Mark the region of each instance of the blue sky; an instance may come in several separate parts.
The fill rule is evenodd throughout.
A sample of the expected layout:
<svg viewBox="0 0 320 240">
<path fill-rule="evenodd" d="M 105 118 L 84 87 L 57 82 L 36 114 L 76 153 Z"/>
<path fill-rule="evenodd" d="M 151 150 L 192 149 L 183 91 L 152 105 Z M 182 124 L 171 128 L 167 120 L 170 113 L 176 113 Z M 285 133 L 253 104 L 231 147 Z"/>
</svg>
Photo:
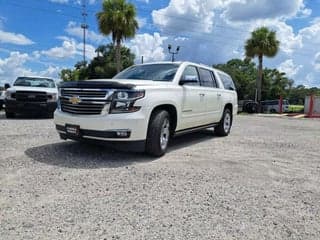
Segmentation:
<svg viewBox="0 0 320 240">
<path fill-rule="evenodd" d="M 274 58 L 265 60 L 265 66 L 283 71 L 298 84 L 303 84 L 309 87 L 315 86 L 320 87 L 320 0 L 170 0 L 129 0 L 136 6 L 140 28 L 134 39 L 128 39 L 124 44 L 136 54 L 138 63 L 143 55 L 146 62 L 169 60 L 170 56 L 167 49 L 168 44 L 181 47 L 176 60 L 186 60 L 210 65 L 218 63 L 223 63 L 233 58 L 244 58 L 243 46 L 246 39 L 250 37 L 250 32 L 259 26 L 266 26 L 276 31 L 281 44 L 279 54 Z M 71 67 L 78 61 L 82 61 L 81 0 L 0 0 L 0 84 L 13 81 L 17 76 L 26 75 L 39 75 L 57 78 L 62 68 Z M 88 16 L 87 21 L 89 28 L 87 39 L 87 57 L 91 58 L 95 56 L 94 50 L 98 45 L 110 43 L 110 37 L 99 35 L 95 14 L 101 9 L 102 0 L 86 0 Z"/>
</svg>

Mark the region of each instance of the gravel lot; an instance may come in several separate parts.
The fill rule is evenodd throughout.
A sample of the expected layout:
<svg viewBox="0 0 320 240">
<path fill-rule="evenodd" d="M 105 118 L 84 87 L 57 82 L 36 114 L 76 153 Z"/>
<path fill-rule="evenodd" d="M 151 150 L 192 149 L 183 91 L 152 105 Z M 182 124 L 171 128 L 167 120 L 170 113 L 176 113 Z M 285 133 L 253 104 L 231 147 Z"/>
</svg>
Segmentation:
<svg viewBox="0 0 320 240">
<path fill-rule="evenodd" d="M 171 144 L 169 151 L 163 158 L 155 159 L 141 154 L 120 152 L 106 149 L 105 147 L 60 140 L 56 133 L 51 119 L 25 119 L 7 120 L 0 112 L 0 239 L 141 239 L 197 239 L 201 240 L 208 239 L 320 239 L 320 120 L 294 119 L 254 116 L 238 116 L 234 124 L 231 135 L 225 138 L 212 137 L 207 131 L 177 138 Z"/>
</svg>

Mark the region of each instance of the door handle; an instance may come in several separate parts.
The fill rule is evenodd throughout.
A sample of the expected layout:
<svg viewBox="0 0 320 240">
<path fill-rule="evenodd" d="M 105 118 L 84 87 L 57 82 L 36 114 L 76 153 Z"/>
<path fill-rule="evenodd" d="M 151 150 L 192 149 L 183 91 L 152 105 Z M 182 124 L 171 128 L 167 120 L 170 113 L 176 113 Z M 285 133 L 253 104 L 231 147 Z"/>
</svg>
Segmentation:
<svg viewBox="0 0 320 240">
<path fill-rule="evenodd" d="M 202 97 L 204 97 L 206 95 L 203 93 L 198 94 Z"/>
<path fill-rule="evenodd" d="M 221 97 L 221 93 L 217 93 L 217 96 L 220 97 Z"/>
</svg>

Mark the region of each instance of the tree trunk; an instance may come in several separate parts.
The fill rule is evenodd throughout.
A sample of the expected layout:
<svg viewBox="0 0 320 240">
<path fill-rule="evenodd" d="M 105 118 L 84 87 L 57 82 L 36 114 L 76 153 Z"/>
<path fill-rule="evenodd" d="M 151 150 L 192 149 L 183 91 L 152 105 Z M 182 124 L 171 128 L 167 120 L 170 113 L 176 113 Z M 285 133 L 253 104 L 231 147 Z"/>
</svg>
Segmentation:
<svg viewBox="0 0 320 240">
<path fill-rule="evenodd" d="M 257 85 L 257 101 L 259 105 L 258 112 L 262 112 L 261 103 L 262 84 L 263 70 L 263 55 L 261 54 L 260 53 L 259 58 L 258 72 Z"/>
<path fill-rule="evenodd" d="M 119 40 L 117 40 L 116 45 L 116 63 L 117 73 L 119 73 L 121 69 L 121 52 L 120 54 L 121 46 L 121 41 Z"/>
</svg>

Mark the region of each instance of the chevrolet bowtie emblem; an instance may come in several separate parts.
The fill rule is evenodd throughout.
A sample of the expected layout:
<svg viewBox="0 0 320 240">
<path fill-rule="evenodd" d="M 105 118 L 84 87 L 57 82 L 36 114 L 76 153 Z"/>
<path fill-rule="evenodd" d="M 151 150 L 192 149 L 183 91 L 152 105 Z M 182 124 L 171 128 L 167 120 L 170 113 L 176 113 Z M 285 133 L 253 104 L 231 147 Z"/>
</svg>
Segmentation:
<svg viewBox="0 0 320 240">
<path fill-rule="evenodd" d="M 70 103 L 74 104 L 78 104 L 82 101 L 81 100 L 79 96 L 72 96 L 69 100 Z"/>
</svg>

